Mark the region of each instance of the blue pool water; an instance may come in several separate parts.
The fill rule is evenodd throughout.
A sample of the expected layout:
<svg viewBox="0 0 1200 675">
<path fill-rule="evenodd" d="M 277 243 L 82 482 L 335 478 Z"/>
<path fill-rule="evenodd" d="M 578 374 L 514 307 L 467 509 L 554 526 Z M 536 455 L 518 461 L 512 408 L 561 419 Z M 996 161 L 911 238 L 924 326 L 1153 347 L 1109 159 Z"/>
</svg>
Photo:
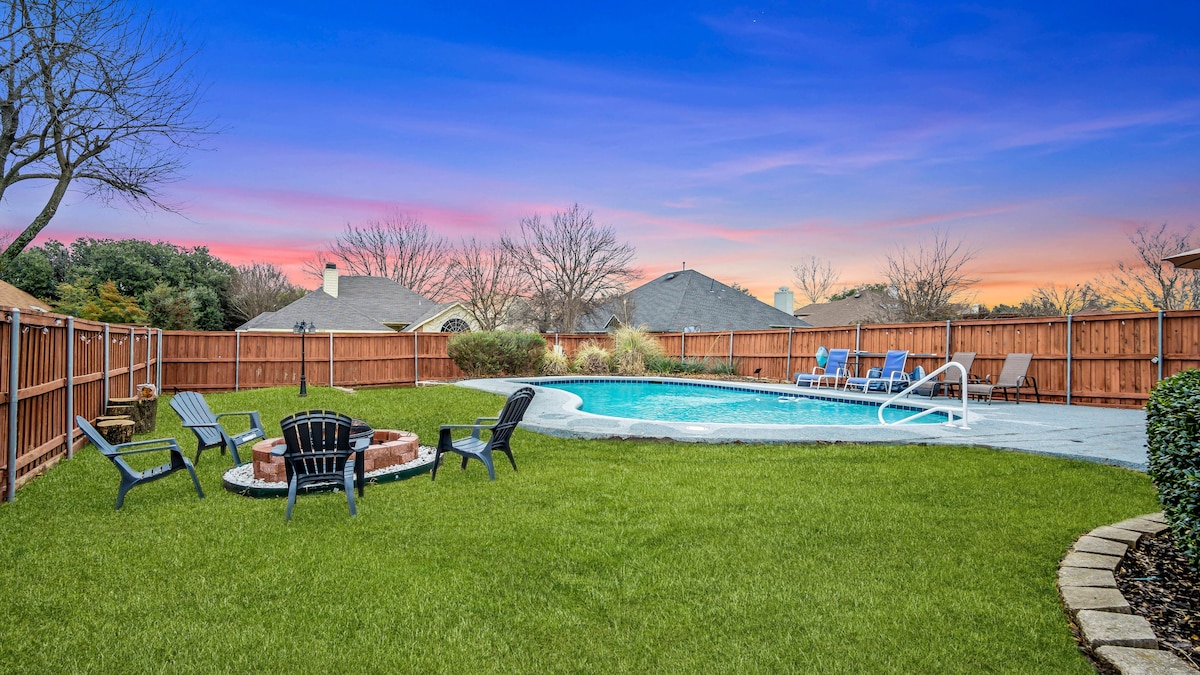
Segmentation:
<svg viewBox="0 0 1200 675">
<path fill-rule="evenodd" d="M 636 380 L 563 380 L 535 382 L 540 386 L 568 391 L 582 398 L 581 411 L 599 415 L 659 421 L 789 425 L 879 425 L 878 406 L 806 395 L 802 392 L 783 394 L 773 392 L 748 390 L 717 385 Z M 920 408 L 906 406 L 897 409 L 890 407 L 883 412 L 888 422 L 900 421 Z M 911 423 L 944 423 L 947 419 L 944 414 L 934 412 Z"/>
</svg>

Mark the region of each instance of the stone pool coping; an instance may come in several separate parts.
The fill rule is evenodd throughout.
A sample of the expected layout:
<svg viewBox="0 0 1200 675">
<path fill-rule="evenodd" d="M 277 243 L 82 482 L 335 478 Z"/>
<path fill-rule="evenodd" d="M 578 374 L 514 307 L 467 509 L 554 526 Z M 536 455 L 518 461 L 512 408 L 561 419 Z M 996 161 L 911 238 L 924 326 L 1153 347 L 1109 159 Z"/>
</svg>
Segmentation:
<svg viewBox="0 0 1200 675">
<path fill-rule="evenodd" d="M 565 377 L 473 379 L 460 381 L 456 385 L 506 396 L 530 383 L 538 391 L 520 426 L 553 437 L 586 438 L 654 439 L 708 443 L 862 443 L 968 445 L 1071 458 L 1146 470 L 1145 411 L 1023 402 L 970 403 L 968 410 L 968 429 L 940 424 L 918 424 L 889 426 L 720 424 L 712 423 L 671 423 L 600 416 L 578 411 L 579 397 L 564 391 L 537 386 L 540 381 L 591 379 L 630 379 Z M 781 395 L 799 395 L 809 391 L 790 384 L 697 380 L 682 378 L 648 377 L 640 379 L 688 383 L 714 384 Z M 821 395 L 850 399 L 883 401 L 887 395 L 845 393 L 831 389 L 820 389 Z M 928 401 L 916 395 L 905 401 L 918 406 Z"/>
<path fill-rule="evenodd" d="M 1157 637 L 1147 619 L 1133 613 L 1130 605 L 1117 587 L 1114 574 L 1127 552 L 1148 535 L 1156 535 L 1167 529 L 1164 515 L 1159 512 L 1100 527 L 1080 537 L 1060 563 L 1057 584 L 1065 611 L 1078 628 L 1081 640 L 1097 659 L 1123 675 L 1179 674 L 1200 672 L 1172 652 L 1159 649 Z"/>
</svg>

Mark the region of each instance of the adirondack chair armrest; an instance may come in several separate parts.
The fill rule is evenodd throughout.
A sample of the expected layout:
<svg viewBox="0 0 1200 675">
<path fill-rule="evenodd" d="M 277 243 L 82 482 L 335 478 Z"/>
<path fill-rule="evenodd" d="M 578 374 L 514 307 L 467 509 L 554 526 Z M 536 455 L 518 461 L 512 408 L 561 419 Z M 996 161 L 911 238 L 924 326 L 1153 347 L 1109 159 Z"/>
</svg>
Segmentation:
<svg viewBox="0 0 1200 675">
<path fill-rule="evenodd" d="M 439 429 L 439 447 L 448 447 L 453 439 L 452 434 L 454 430 L 461 429 L 472 429 L 471 436 L 478 439 L 481 431 L 491 429 L 492 425 L 470 424 L 462 424 L 460 425 L 441 425 Z"/>
<path fill-rule="evenodd" d="M 284 444 L 280 444 L 271 448 L 270 453 L 273 456 L 277 456 L 281 457 L 285 455 L 288 447 Z"/>
<path fill-rule="evenodd" d="M 372 438 L 360 438 L 352 440 L 352 451 L 357 452 L 362 451 L 368 448 L 372 442 Z"/>
<path fill-rule="evenodd" d="M 483 423 L 488 421 L 495 422 L 499 421 L 499 417 L 480 417 L 476 419 L 474 426 L 483 426 Z"/>
</svg>

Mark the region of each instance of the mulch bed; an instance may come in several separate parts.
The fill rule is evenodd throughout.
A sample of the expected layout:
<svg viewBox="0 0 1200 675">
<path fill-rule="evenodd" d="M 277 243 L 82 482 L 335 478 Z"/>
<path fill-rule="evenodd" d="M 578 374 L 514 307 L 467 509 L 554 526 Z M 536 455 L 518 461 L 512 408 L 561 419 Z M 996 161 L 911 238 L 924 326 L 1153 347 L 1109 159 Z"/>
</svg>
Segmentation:
<svg viewBox="0 0 1200 675">
<path fill-rule="evenodd" d="M 1118 587 L 1135 612 L 1148 620 L 1158 638 L 1160 648 L 1171 652 L 1200 669 L 1200 575 L 1177 548 L 1172 533 L 1168 530 L 1156 537 L 1144 539 L 1138 548 L 1127 553 L 1115 575 Z"/>
</svg>

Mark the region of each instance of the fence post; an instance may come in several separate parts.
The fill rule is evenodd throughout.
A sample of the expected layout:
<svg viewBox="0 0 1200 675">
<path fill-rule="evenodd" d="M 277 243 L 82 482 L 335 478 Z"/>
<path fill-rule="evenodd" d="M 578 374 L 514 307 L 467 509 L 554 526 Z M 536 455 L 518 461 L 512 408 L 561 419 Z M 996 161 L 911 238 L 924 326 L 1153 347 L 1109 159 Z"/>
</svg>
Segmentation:
<svg viewBox="0 0 1200 675">
<path fill-rule="evenodd" d="M 240 384 L 240 335 L 241 331 L 235 331 L 235 392 L 239 390 Z"/>
<path fill-rule="evenodd" d="M 131 325 L 128 329 L 129 350 L 128 369 L 128 397 L 134 397 L 134 378 L 133 374 L 134 366 L 134 350 L 135 336 L 134 329 Z"/>
<path fill-rule="evenodd" d="M 418 337 L 419 331 L 413 330 L 414 340 L 414 388 L 419 383 L 419 346 Z"/>
<path fill-rule="evenodd" d="M 104 348 L 103 369 L 104 373 L 103 382 L 103 405 L 106 406 L 110 396 L 110 326 L 105 322 L 103 335 L 104 337 Z"/>
<path fill-rule="evenodd" d="M 74 414 L 74 374 L 74 317 L 67 317 L 66 336 L 67 345 L 66 354 L 66 429 L 67 459 L 73 458 Z"/>
<path fill-rule="evenodd" d="M 1065 405 L 1071 405 L 1072 401 L 1072 370 L 1073 334 L 1073 315 L 1067 315 L 1067 334 L 1066 357 L 1066 386 Z"/>
<path fill-rule="evenodd" d="M 331 329 L 328 335 L 329 335 L 329 385 L 331 389 L 334 385 L 334 334 Z"/>
<path fill-rule="evenodd" d="M 1157 356 L 1157 381 L 1163 380 L 1164 356 L 1164 339 L 1163 335 L 1164 321 L 1164 311 L 1160 308 L 1157 313 L 1158 325 Z"/>
<path fill-rule="evenodd" d="M 952 321 L 947 319 L 946 323 L 945 352 L 945 361 L 949 363 L 951 356 L 951 327 Z"/>
<path fill-rule="evenodd" d="M 686 343 L 685 345 L 686 337 L 686 331 L 681 331 L 681 361 L 686 360 Z"/>
<path fill-rule="evenodd" d="M 731 330 L 730 333 L 729 358 L 729 365 L 732 369 L 733 365 L 734 345 L 734 331 Z"/>
<path fill-rule="evenodd" d="M 5 500 L 11 502 L 15 500 L 16 464 L 18 436 L 17 432 L 19 389 L 20 330 L 20 310 L 13 307 L 10 311 L 11 316 L 9 391 L 7 454 Z"/>
<path fill-rule="evenodd" d="M 793 337 L 793 328 L 789 326 L 788 331 L 787 352 L 786 356 L 784 378 L 786 380 L 790 380 L 791 376 L 792 341 Z"/>
<path fill-rule="evenodd" d="M 158 337 L 156 348 L 156 390 L 161 395 L 162 391 L 163 351 L 163 330 L 159 328 L 157 337 Z"/>
<path fill-rule="evenodd" d="M 856 328 L 855 349 L 856 352 L 861 351 L 860 341 L 861 339 L 861 323 L 856 324 Z"/>
</svg>

